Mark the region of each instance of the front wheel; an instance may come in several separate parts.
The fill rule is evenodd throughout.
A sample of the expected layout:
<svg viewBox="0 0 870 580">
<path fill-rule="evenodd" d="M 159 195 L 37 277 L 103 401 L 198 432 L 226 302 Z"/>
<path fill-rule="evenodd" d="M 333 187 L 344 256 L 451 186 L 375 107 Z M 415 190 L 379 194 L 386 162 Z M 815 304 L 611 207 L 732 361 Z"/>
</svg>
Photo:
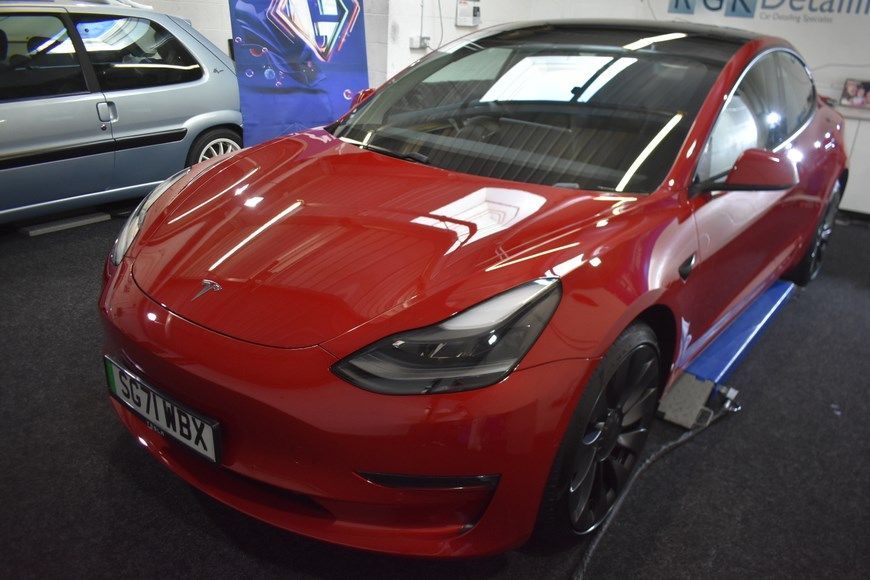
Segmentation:
<svg viewBox="0 0 870 580">
<path fill-rule="evenodd" d="M 240 134 L 234 130 L 227 128 L 220 128 L 207 131 L 198 137 L 192 146 L 188 156 L 186 165 L 190 166 L 217 156 L 238 151 L 242 148 L 242 142 Z"/>
<path fill-rule="evenodd" d="M 592 531 L 602 524 L 621 495 L 639 461 L 657 406 L 662 380 L 660 351 L 654 332 L 645 324 L 636 322 L 622 333 L 599 364 L 578 405 L 555 460 L 544 492 L 536 532 L 537 537 L 581 535 Z"/>
</svg>

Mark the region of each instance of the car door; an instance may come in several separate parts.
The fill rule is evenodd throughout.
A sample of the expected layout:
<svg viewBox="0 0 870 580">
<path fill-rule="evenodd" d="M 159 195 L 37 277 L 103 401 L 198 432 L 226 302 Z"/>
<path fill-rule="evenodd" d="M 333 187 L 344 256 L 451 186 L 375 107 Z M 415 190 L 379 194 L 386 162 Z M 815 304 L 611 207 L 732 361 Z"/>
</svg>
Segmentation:
<svg viewBox="0 0 870 580">
<path fill-rule="evenodd" d="M 116 148 L 114 187 L 128 187 L 162 180 L 185 166 L 188 145 L 184 123 L 202 111 L 202 99 L 198 91 L 205 90 L 206 72 L 187 48 L 161 24 L 143 16 L 80 13 L 73 15 L 76 29 L 82 40 L 88 57 L 107 100 L 107 118 L 111 125 Z"/>
<path fill-rule="evenodd" d="M 23 218 L 49 203 L 68 198 L 100 192 L 108 187 L 113 169 L 113 148 L 111 130 L 99 119 L 98 110 L 106 101 L 93 82 L 89 82 L 76 48 L 78 43 L 70 35 L 70 21 L 63 11 L 27 13 L 4 10 L 0 12 L 0 222 Z"/>
<path fill-rule="evenodd" d="M 696 339 L 687 354 L 691 358 L 700 349 L 769 283 L 778 276 L 795 250 L 799 229 L 797 221 L 804 187 L 800 184 L 793 189 L 773 191 L 717 191 L 698 193 L 690 198 L 699 240 L 699 246 L 685 307 L 692 328 L 688 332 Z M 778 50 L 761 54 L 748 66 L 722 110 L 700 157 L 695 182 L 726 175 L 740 155 L 747 149 L 756 148 L 786 152 L 791 163 L 798 160 L 798 154 L 789 151 L 794 129 L 784 103 Z"/>
</svg>

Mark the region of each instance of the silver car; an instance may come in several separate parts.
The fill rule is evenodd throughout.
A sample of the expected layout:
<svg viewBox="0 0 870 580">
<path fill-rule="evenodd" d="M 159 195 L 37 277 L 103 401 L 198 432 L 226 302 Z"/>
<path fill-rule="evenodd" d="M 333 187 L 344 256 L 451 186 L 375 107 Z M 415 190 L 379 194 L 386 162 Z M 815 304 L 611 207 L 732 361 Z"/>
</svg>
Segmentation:
<svg viewBox="0 0 870 580">
<path fill-rule="evenodd" d="M 240 148 L 242 124 L 238 87 L 232 61 L 182 19 L 125 5 L 120 2 L 38 1 L 24 2 L 0 2 L 0 223 L 101 203 L 142 196 L 162 180 L 187 165 Z"/>
</svg>

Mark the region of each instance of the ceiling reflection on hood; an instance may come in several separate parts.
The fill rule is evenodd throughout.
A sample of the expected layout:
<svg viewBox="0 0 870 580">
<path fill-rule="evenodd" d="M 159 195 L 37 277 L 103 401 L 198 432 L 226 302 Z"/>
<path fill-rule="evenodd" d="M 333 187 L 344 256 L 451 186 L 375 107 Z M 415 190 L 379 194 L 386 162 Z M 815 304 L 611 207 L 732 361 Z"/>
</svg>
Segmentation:
<svg viewBox="0 0 870 580">
<path fill-rule="evenodd" d="M 511 227 L 532 215 L 542 207 L 546 200 L 542 196 L 521 190 L 490 187 L 484 187 L 466 195 L 457 200 L 430 212 L 429 216 L 423 216 L 412 219 L 413 223 L 450 230 L 456 233 L 457 239 L 446 253 L 451 253 L 462 245 L 476 241 Z"/>
</svg>

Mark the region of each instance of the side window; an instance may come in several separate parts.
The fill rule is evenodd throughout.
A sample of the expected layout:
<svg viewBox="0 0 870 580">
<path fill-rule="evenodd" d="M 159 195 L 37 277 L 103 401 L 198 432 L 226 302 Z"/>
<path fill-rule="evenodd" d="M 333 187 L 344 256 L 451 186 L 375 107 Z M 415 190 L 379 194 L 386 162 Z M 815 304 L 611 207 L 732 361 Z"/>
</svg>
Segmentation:
<svg viewBox="0 0 870 580">
<path fill-rule="evenodd" d="M 159 24 L 143 18 L 81 15 L 74 17 L 77 30 L 82 39 L 103 91 L 135 89 L 190 82 L 201 78 L 203 74 L 201 67 L 182 43 Z"/>
<path fill-rule="evenodd" d="M 804 64 L 791 53 L 779 52 L 777 56 L 783 90 L 784 112 L 788 135 L 793 134 L 803 126 L 813 113 L 816 97 L 815 88 Z"/>
<path fill-rule="evenodd" d="M 778 76 L 777 53 L 771 53 L 756 62 L 743 78 L 730 100 L 719 116 L 699 161 L 697 179 L 702 181 L 728 172 L 742 152 L 751 148 L 773 149 L 788 136 L 787 118 L 781 100 Z"/>
<path fill-rule="evenodd" d="M 0 101 L 64 95 L 87 92 L 86 83 L 74 48 L 62 20 L 54 15 L 16 15 L 2 14 L 0 18 Z"/>
</svg>

